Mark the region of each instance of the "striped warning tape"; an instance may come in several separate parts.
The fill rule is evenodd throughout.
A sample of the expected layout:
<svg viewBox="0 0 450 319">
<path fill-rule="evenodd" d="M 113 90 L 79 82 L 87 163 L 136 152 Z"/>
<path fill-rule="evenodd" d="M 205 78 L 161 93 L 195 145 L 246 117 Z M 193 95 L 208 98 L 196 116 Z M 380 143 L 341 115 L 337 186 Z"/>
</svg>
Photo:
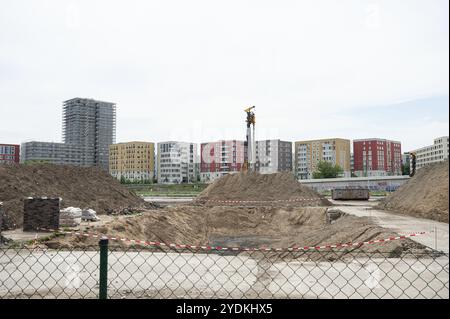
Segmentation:
<svg viewBox="0 0 450 319">
<path fill-rule="evenodd" d="M 387 238 L 353 243 L 342 243 L 330 245 L 314 246 L 297 246 L 285 248 L 276 248 L 266 247 L 254 248 L 232 247 L 213 246 L 205 245 L 195 245 L 179 244 L 140 240 L 131 239 L 115 236 L 110 236 L 102 234 L 86 232 L 61 230 L 49 229 L 41 229 L 39 230 L 71 235 L 88 237 L 106 239 L 148 246 L 162 246 L 180 249 L 208 250 L 225 251 L 301 251 L 327 249 L 337 248 L 356 247 L 392 241 L 396 240 L 400 240 L 425 234 L 425 232 L 421 232 Z"/>
<path fill-rule="evenodd" d="M 270 203 L 291 202 L 295 202 L 312 201 L 316 201 L 324 199 L 322 198 L 294 198 L 296 199 L 278 200 L 207 200 L 197 199 L 193 202 L 198 202 L 203 203 L 207 202 L 222 203 Z"/>
</svg>

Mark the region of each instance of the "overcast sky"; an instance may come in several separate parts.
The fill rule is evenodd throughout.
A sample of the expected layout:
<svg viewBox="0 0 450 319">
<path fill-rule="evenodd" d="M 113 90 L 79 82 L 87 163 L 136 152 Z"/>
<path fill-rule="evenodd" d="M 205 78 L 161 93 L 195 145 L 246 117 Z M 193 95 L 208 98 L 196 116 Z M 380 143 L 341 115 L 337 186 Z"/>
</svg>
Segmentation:
<svg viewBox="0 0 450 319">
<path fill-rule="evenodd" d="M 43 1 L 0 0 L 0 142 L 15 143 L 32 140 L 61 141 L 62 101 L 75 97 L 88 97 L 117 103 L 117 142 L 136 140 L 151 141 L 178 140 L 199 142 L 245 138 L 245 107 L 256 105 L 257 138 L 279 138 L 292 141 L 315 138 L 338 137 L 351 139 L 369 137 L 376 137 L 401 140 L 403 151 L 430 144 L 434 137 L 448 135 L 449 125 L 449 0 L 323 1 L 206 0 L 114 1 Z"/>
</svg>

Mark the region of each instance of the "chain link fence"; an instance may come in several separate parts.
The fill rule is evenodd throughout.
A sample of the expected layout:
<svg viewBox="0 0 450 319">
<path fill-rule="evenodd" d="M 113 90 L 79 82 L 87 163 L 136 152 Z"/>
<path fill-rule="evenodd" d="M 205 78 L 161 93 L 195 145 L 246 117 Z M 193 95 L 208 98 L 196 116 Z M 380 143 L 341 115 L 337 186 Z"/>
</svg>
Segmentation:
<svg viewBox="0 0 450 319">
<path fill-rule="evenodd" d="M 449 298 L 449 254 L 432 252 L 426 253 L 403 252 L 397 255 L 375 251 L 370 253 L 357 249 L 294 251 L 199 251 L 186 248 L 154 247 L 114 245 L 103 240 L 103 248 L 93 247 L 84 250 L 68 249 L 52 249 L 0 248 L 0 298 L 191 298 L 422 298 Z"/>
</svg>

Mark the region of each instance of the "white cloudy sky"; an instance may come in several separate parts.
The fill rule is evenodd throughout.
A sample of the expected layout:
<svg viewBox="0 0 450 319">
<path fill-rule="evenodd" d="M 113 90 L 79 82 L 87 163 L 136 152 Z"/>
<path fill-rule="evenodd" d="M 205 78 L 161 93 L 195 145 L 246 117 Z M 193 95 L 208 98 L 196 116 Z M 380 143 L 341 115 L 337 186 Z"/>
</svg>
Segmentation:
<svg viewBox="0 0 450 319">
<path fill-rule="evenodd" d="M 302 139 L 332 137 L 355 138 L 372 137 L 389 138 L 402 141 L 404 151 L 431 143 L 434 137 L 448 134 L 449 126 L 449 29 L 448 0 L 353 0 L 330 1 L 200 0 L 116 1 L 0 0 L 0 142 L 18 143 L 29 140 L 61 141 L 61 101 L 77 96 L 95 98 L 118 103 L 117 141 L 142 140 L 155 142 L 172 139 L 199 142 L 224 138 L 245 139 L 243 107 L 256 105 L 258 138 L 280 138 L 293 141 Z"/>
</svg>

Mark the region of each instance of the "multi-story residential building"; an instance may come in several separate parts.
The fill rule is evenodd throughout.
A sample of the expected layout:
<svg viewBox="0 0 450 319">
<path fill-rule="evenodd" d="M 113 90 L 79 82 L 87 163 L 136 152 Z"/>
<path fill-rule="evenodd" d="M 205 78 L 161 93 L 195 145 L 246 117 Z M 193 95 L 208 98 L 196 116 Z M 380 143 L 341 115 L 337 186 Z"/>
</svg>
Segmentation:
<svg viewBox="0 0 450 319">
<path fill-rule="evenodd" d="M 238 172 L 241 170 L 244 162 L 244 151 L 245 153 L 244 141 L 234 140 L 219 140 L 221 141 L 202 143 L 201 146 L 201 153 L 200 176 L 201 182 L 210 182 L 227 174 Z"/>
<path fill-rule="evenodd" d="M 438 162 L 441 162 L 445 160 L 448 160 L 449 156 L 449 136 L 443 136 L 435 139 L 433 145 L 427 146 L 411 151 L 412 152 L 416 153 L 416 169 L 419 169 L 427 165 Z"/>
<path fill-rule="evenodd" d="M 404 152 L 402 155 L 402 165 L 409 166 L 410 166 L 410 153 L 408 152 Z"/>
<path fill-rule="evenodd" d="M 116 104 L 92 99 L 80 98 L 74 98 L 64 102 L 63 107 L 63 141 L 67 144 L 75 144 L 84 147 L 83 163 L 87 166 L 98 166 L 108 170 L 109 160 L 109 146 L 115 143 L 116 133 Z"/>
<path fill-rule="evenodd" d="M 196 182 L 197 180 L 196 164 L 198 163 L 197 144 L 185 142 L 168 141 L 166 142 L 161 142 L 157 144 L 157 169 L 158 183 L 189 183 Z"/>
<path fill-rule="evenodd" d="M 263 174 L 281 172 L 292 171 L 292 142 L 283 141 L 279 140 L 263 140 L 256 142 L 256 170 Z"/>
<path fill-rule="evenodd" d="M 353 178 L 355 170 L 354 169 L 354 153 L 351 153 L 350 156 L 350 169 L 351 175 Z"/>
<path fill-rule="evenodd" d="M 154 177 L 155 165 L 154 166 L 155 152 L 154 143 L 144 142 L 130 142 L 126 143 L 121 143 L 110 145 L 109 150 L 109 170 L 111 175 L 119 180 L 123 179 L 129 181 L 134 182 L 138 181 L 153 182 Z"/>
<path fill-rule="evenodd" d="M 343 177 L 350 177 L 350 140 L 338 138 L 332 138 L 330 139 L 325 139 L 302 141 L 295 142 L 295 174 L 298 179 L 308 179 L 312 178 L 313 174 L 317 169 L 318 162 L 325 161 L 331 163 L 334 165 L 339 165 L 343 170 Z"/>
<path fill-rule="evenodd" d="M 83 164 L 84 148 L 78 145 L 61 143 L 32 141 L 28 142 L 22 143 L 21 150 L 21 162 L 35 161 L 48 163 L 62 165 L 69 165 L 82 166 Z"/>
<path fill-rule="evenodd" d="M 22 144 L 26 148 L 22 153 L 21 162 L 33 160 L 44 161 L 57 164 L 64 164 L 82 166 L 98 166 L 108 171 L 109 159 L 109 146 L 115 143 L 116 133 L 116 105 L 113 103 L 81 98 L 74 98 L 63 103 L 63 143 L 39 142 L 29 142 Z"/>
<path fill-rule="evenodd" d="M 11 144 L 0 144 L 0 164 L 4 164 L 19 163 L 20 159 L 20 147 L 19 145 Z"/>
<path fill-rule="evenodd" d="M 383 176 L 402 175 L 402 171 L 401 167 L 402 161 L 401 142 L 375 138 L 370 138 L 368 139 L 358 139 L 353 141 L 354 163 L 355 175 L 360 177 L 367 176 Z"/>
</svg>

